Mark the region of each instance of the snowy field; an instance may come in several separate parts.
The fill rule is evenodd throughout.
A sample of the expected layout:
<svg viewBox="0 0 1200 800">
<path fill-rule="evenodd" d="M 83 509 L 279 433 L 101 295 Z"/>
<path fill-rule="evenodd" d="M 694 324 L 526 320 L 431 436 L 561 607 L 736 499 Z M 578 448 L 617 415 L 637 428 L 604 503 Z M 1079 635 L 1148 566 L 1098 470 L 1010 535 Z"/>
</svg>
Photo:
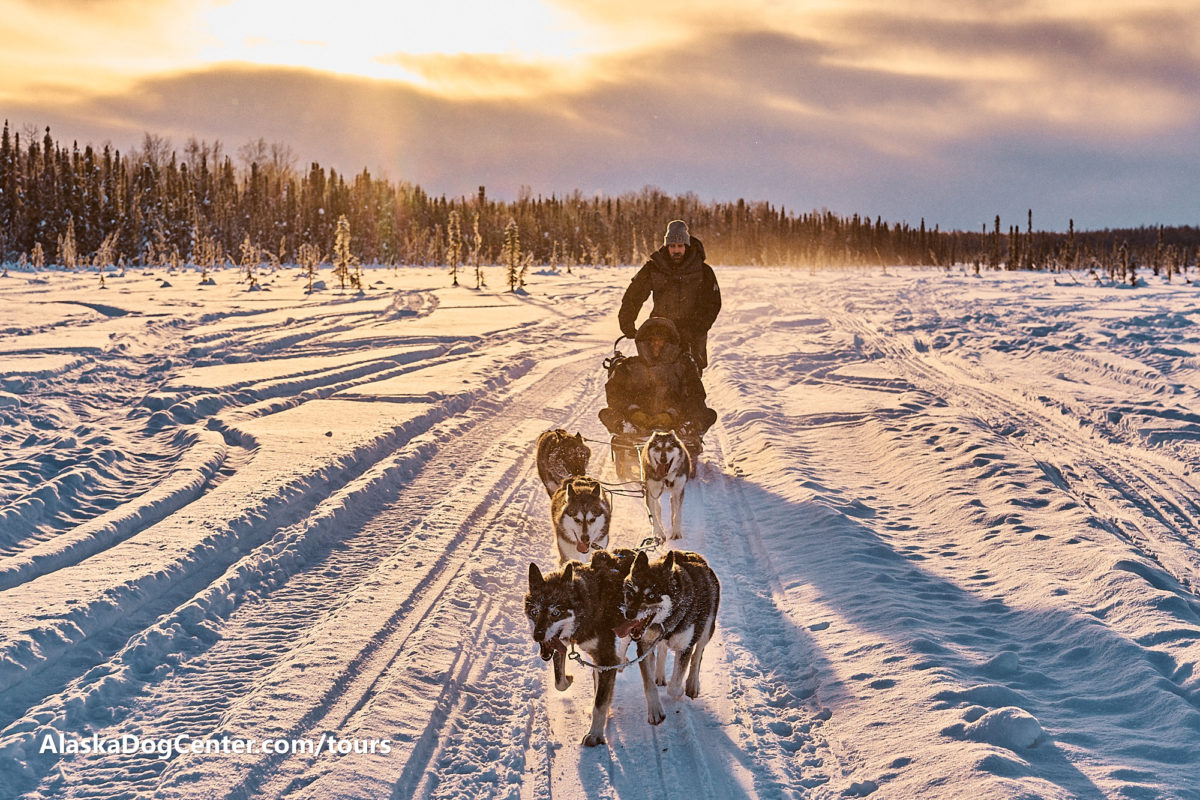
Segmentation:
<svg viewBox="0 0 1200 800">
<path fill-rule="evenodd" d="M 36 798 L 842 798 L 1200 798 L 1200 289 L 1185 284 L 1106 288 L 1043 274 L 717 269 L 726 305 L 710 339 L 709 402 L 721 414 L 685 502 L 685 546 L 705 554 L 722 581 L 722 605 L 696 700 L 667 698 L 665 723 L 651 728 L 636 669 L 619 674 L 606 747 L 583 749 L 593 682 L 573 663 L 574 686 L 557 693 L 521 610 L 529 561 L 555 566 L 548 502 L 533 465 L 537 433 L 558 426 L 600 441 L 604 356 L 611 350 L 619 295 L 633 270 L 587 269 L 576 275 L 534 275 L 527 295 L 449 287 L 442 270 L 376 269 L 362 297 L 328 290 L 307 297 L 297 271 L 281 271 L 252 293 L 228 270 L 202 288 L 195 273 L 113 276 L 101 290 L 94 275 L 15 273 L 0 282 L 0 796 Z M 649 530 L 637 499 L 618 497 L 612 544 L 635 546 Z M 592 474 L 615 481 L 606 447 L 593 442 Z"/>
</svg>

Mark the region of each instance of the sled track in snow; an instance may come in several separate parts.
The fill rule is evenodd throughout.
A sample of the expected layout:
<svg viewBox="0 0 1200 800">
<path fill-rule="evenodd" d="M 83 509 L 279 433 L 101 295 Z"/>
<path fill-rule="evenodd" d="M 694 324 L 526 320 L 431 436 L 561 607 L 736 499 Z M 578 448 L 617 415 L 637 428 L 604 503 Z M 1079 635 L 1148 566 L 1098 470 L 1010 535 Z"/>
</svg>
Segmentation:
<svg viewBox="0 0 1200 800">
<path fill-rule="evenodd" d="M 547 423 L 537 418 L 541 409 L 527 399 L 546 396 L 542 386 L 567 379 L 575 387 L 565 405 L 578 405 L 579 395 L 598 391 L 598 380 L 586 380 L 585 367 L 569 365 L 502 403 L 482 403 L 467 422 L 447 422 L 427 435 L 436 448 L 417 476 L 381 509 L 371 502 L 355 513 L 368 519 L 344 533 L 329 534 L 319 551 L 305 554 L 299 572 L 277 575 L 280 585 L 262 589 L 259 597 L 244 601 L 226 620 L 211 616 L 214 641 L 196 653 L 184 653 L 182 662 L 162 680 L 149 682 L 144 691 L 121 704 L 129 712 L 106 735 L 130 730 L 196 736 L 229 731 L 242 709 L 280 689 L 279 665 L 288 650 L 312 645 L 314 628 L 335 623 L 348 588 L 365 585 L 387 559 L 399 553 L 429 565 L 422 576 L 406 576 L 407 598 L 392 607 L 392 617 L 380 620 L 360 652 L 308 706 L 308 711 L 278 736 L 294 738 L 310 732 L 354 729 L 354 718 L 379 692 L 396 690 L 393 681 L 416 683 L 396 659 L 407 649 L 427 647 L 438 629 L 475 632 L 456 642 L 455 675 L 435 703 L 424 733 L 418 736 L 400 782 L 413 783 L 424 771 L 420 767 L 447 745 L 440 740 L 466 698 L 460 687 L 475 663 L 497 647 L 488 643 L 491 598 L 476 615 L 455 604 L 480 592 L 471 586 L 486 572 L 468 568 L 483 556 L 483 564 L 503 556 L 502 539 L 489 547 L 480 543 L 492 530 L 517 531 L 528 537 L 528 507 L 543 491 L 533 472 L 532 443 Z M 45 789 L 66 797 L 108 797 L 124 785 L 133 793 L 155 785 L 157 793 L 169 795 L 173 784 L 187 785 L 189 764 L 148 758 L 134 767 L 127 758 L 104 769 L 94 764 L 77 784 L 62 775 L 48 777 Z M 223 796 L 279 796 L 297 791 L 321 776 L 321 762 L 267 757 L 247 765 L 236 782 L 226 786 Z M 546 535 L 537 529 L 530 543 L 536 552 L 548 547 Z M 521 616 L 519 594 L 508 597 L 511 616 Z M 521 629 L 519 659 L 528 662 L 528 649 Z M 489 577 L 498 585 L 510 584 L 511 575 Z M 521 491 L 529 494 L 525 504 L 511 502 Z M 524 569 L 514 573 L 523 581 Z"/>
<path fill-rule="evenodd" d="M 898 337 L 884 334 L 853 313 L 829 311 L 841 327 L 856 332 L 877 351 L 885 354 L 923 389 L 941 397 L 964 397 L 967 407 L 990 410 L 980 420 L 986 428 L 999 433 L 1039 464 L 1056 486 L 1093 514 L 1100 526 L 1134 546 L 1195 598 L 1188 603 L 1200 614 L 1200 491 L 1189 481 L 1169 468 L 1164 460 L 1148 458 L 1144 451 L 1112 435 L 1072 409 L 1047 403 L 1045 398 L 1018 397 L 987 387 L 994 384 L 989 375 L 972 373 L 960 360 L 949 372 L 943 359 L 934 364 Z M 1094 436 L 1099 440 L 1094 446 L 1087 444 Z"/>
<path fill-rule="evenodd" d="M 236 698 L 240 687 L 230 685 L 230 676 L 253 674 L 274 662 L 289 643 L 287 637 L 289 623 L 302 632 L 305 619 L 311 625 L 311 616 L 326 610 L 339 599 L 338 588 L 351 584 L 388 551 L 389 539 L 356 538 L 353 543 L 361 546 L 341 551 L 338 537 L 320 529 L 318 552 L 305 552 L 295 557 L 301 564 L 276 565 L 270 581 L 285 581 L 290 571 L 300 569 L 310 561 L 320 563 L 323 556 L 336 555 L 319 575 L 300 574 L 310 584 L 319 584 L 322 576 L 329 582 L 323 595 L 319 586 L 310 587 L 319 599 L 315 604 L 310 595 L 301 612 L 278 614 L 277 627 L 238 652 L 236 645 L 229 647 L 229 668 L 222 676 L 208 673 L 188 660 L 191 651 L 208 652 L 214 640 L 221 646 L 227 642 L 211 628 L 231 612 L 227 605 L 240 606 L 261 591 L 269 596 L 273 585 L 255 586 L 251 580 L 229 586 L 229 597 L 212 596 L 207 602 L 212 604 L 197 620 L 196 608 L 187 608 L 189 598 L 206 596 L 204 589 L 219 579 L 229 562 L 218 557 L 182 581 L 176 581 L 164 595 L 126 615 L 117 624 L 83 640 L 66 655 L 39 671 L 37 687 L 10 690 L 4 700 L 7 719 L 17 719 L 40 700 L 43 716 L 61 713 L 61 700 L 94 681 L 93 666 L 103 666 L 108 655 L 114 655 L 108 669 L 113 675 L 128 672 L 120 664 L 136 659 L 139 638 L 173 616 L 193 635 L 191 642 L 168 653 L 176 668 L 167 672 L 180 682 L 170 687 L 180 691 L 166 699 L 184 707 L 177 716 L 159 715 L 150 703 L 150 712 L 138 716 L 139 702 L 145 700 L 136 687 L 145 687 L 144 696 L 151 696 L 168 685 L 161 679 L 166 663 L 149 675 L 141 673 L 109 683 L 101 695 L 104 703 L 111 703 L 113 716 L 127 721 L 126 730 L 132 729 L 147 734 L 164 734 L 163 725 L 177 721 L 191 737 L 209 733 L 222 708 Z M 461 463 L 467 463 L 490 442 L 502 438 L 496 425 L 489 432 L 472 436 L 463 434 L 495 410 L 486 403 L 464 421 L 451 419 L 409 444 L 411 467 L 392 465 L 393 485 L 396 473 L 417 472 L 433 451 L 447 442 Z M 132 766 L 125 762 L 112 770 L 90 769 L 74 785 L 65 770 L 48 778 L 56 795 L 69 789 L 70 796 L 90 796 L 89 785 L 98 796 L 113 796 L 114 786 L 130 785 L 131 791 L 162 771 L 162 762 Z M 422 510 L 436 508 L 447 487 L 432 486 L 414 500 L 414 507 L 400 512 L 399 517 L 410 527 L 423 518 Z M 365 508 L 333 509 L 343 518 L 366 512 L 378 502 L 379 486 L 368 486 L 358 501 Z M 371 476 L 377 465 L 364 461 L 359 473 L 346 476 L 349 483 Z M 303 526 L 309 512 L 300 506 L 293 527 Z M 292 587 L 285 583 L 281 602 L 274 610 L 290 606 L 285 591 Z M 61 686 L 66 694 L 58 697 L 43 694 Z M 177 608 L 156 622 L 157 614 Z M 460 487 L 460 493 L 470 493 L 472 486 Z M 355 503 L 354 492 L 350 492 L 349 502 Z M 311 511 L 322 512 L 320 504 Z M 366 380 L 379 379 L 377 373 Z M 196 696 L 205 700 L 197 705 Z M 429 588 L 423 583 L 418 590 Z M 380 484 L 378 475 L 372 481 Z"/>
<path fill-rule="evenodd" d="M 698 477 L 689 487 L 685 506 L 684 539 L 674 546 L 704 553 L 722 581 L 722 598 L 716 633 L 705 652 L 699 698 L 673 700 L 660 688 L 668 718 L 659 726 L 648 726 L 640 675 L 635 666 L 618 675 L 605 747 L 583 748 L 579 742 L 589 723 L 593 690 L 587 668 L 568 662 L 576 681 L 566 693 L 556 692 L 547 666 L 538 665 L 537 685 L 529 712 L 529 743 L 521 798 L 588 798 L 682 800 L 764 797 L 823 797 L 839 761 L 819 731 L 830 713 L 815 702 L 815 669 L 789 671 L 793 665 L 814 663 L 812 650 L 776 605 L 778 580 L 761 551 L 755 519 L 733 476 L 724 470 L 729 445 L 719 424 L 709 434 Z M 639 498 L 618 498 L 614 512 L 611 546 L 634 546 L 648 534 L 648 523 Z M 607 449 L 593 452 L 591 473 L 610 477 Z M 548 541 L 538 561 L 546 567 L 551 548 Z M 417 797 L 456 797 L 451 793 L 416 793 Z M 599 401 L 588 407 L 585 417 L 594 420 Z M 742 729 L 753 727 L 754 736 L 742 739 Z M 517 638 L 528 640 L 523 628 Z"/>
</svg>

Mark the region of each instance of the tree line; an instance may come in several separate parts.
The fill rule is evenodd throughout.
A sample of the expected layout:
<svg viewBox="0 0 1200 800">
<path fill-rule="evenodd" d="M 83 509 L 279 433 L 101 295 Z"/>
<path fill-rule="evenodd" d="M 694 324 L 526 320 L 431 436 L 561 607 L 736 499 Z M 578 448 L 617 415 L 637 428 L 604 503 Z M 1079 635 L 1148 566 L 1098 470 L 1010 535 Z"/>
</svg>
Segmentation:
<svg viewBox="0 0 1200 800">
<path fill-rule="evenodd" d="M 703 202 L 693 193 L 670 196 L 653 186 L 616 196 L 536 196 L 526 187 L 511 201 L 492 199 L 481 185 L 474 196 L 432 197 L 417 185 L 374 178 L 367 170 L 349 176 L 315 163 L 301 171 L 289 146 L 253 140 L 230 155 L 220 143 L 190 139 L 179 153 L 163 138 L 147 133 L 140 145 L 124 155 L 110 146 L 61 146 L 46 128 L 42 136 L 10 131 L 7 120 L 0 136 L 0 262 L 66 266 L 169 265 L 208 268 L 228 264 L 296 263 L 309 269 L 328 262 L 349 271 L 349 264 L 446 265 L 454 281 L 483 283 L 483 266 L 502 265 L 509 286 L 520 284 L 531 265 L 564 268 L 587 264 L 640 264 L 658 247 L 668 219 L 685 218 L 715 263 L 782 266 L 965 265 L 980 269 L 1092 269 L 1123 280 L 1143 269 L 1182 273 L 1200 261 L 1200 229 L 1191 225 L 1114 230 L 1054 232 L 1034 231 L 1031 210 L 1024 225 L 983 225 L 979 231 L 943 230 L 827 211 L 798 212 L 763 201 Z"/>
</svg>

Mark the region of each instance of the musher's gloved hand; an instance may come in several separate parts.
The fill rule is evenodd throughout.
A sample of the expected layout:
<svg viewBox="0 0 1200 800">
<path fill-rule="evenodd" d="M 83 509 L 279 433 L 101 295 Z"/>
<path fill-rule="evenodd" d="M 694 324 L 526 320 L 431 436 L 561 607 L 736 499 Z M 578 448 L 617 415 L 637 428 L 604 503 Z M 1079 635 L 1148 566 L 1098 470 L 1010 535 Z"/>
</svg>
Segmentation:
<svg viewBox="0 0 1200 800">
<path fill-rule="evenodd" d="M 664 412 L 660 412 L 652 417 L 650 421 L 655 429 L 668 430 L 673 428 L 674 420 L 671 414 Z"/>
</svg>

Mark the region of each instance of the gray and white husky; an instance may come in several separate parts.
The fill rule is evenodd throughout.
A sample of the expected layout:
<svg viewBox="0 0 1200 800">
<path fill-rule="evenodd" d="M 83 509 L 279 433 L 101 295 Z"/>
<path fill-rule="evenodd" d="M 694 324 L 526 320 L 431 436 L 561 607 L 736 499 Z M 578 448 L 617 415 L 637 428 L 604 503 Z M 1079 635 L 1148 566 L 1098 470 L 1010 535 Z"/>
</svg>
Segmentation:
<svg viewBox="0 0 1200 800">
<path fill-rule="evenodd" d="M 592 450 L 585 444 L 581 433 L 571 436 L 564 429 L 554 429 L 543 432 L 538 438 L 536 460 L 539 477 L 545 486 L 550 497 L 569 476 L 585 475 Z"/>
<path fill-rule="evenodd" d="M 679 436 L 673 431 L 654 431 L 643 447 L 640 458 L 645 502 L 651 518 L 655 535 L 661 540 L 676 540 L 682 538 L 682 509 L 687 481 L 692 469 L 691 457 Z M 669 537 L 663 526 L 661 503 L 664 492 L 670 497 L 671 529 Z"/>
<path fill-rule="evenodd" d="M 596 479 L 585 476 L 573 476 L 566 479 L 551 498 L 551 515 L 555 532 L 560 564 L 570 560 L 587 561 L 590 551 L 607 549 L 608 544 L 612 505 L 611 494 Z"/>
<path fill-rule="evenodd" d="M 720 597 L 720 585 L 717 576 L 702 556 L 694 552 L 673 550 L 652 563 L 644 552 L 639 552 L 629 567 L 622 589 L 624 623 L 616 629 L 618 635 L 629 635 L 638 643 L 639 655 L 648 647 L 657 646 L 653 684 L 643 670 L 650 724 L 657 724 L 665 716 L 655 685 L 665 685 L 666 649 L 675 652 L 674 668 L 667 692 L 676 699 L 686 691 L 688 697 L 695 698 L 700 691 L 699 675 L 704 649 L 714 632 Z"/>
<path fill-rule="evenodd" d="M 559 569 L 545 574 L 532 562 L 529 567 L 529 589 L 524 599 L 525 613 L 531 623 L 531 633 L 543 659 L 553 661 L 556 690 L 565 691 L 574 679 L 564 671 L 568 645 L 573 643 L 586 653 L 596 665 L 615 668 L 597 672 L 591 728 L 581 742 L 586 747 L 606 743 L 604 731 L 612 698 L 617 668 L 623 661 L 619 653 L 616 629 L 624 622 L 621 611 L 623 578 L 634 560 L 634 551 L 620 550 L 613 553 L 599 551 L 587 565 L 570 561 Z M 652 674 L 652 658 L 639 663 L 647 693 L 647 703 L 651 705 L 650 689 L 661 710 Z"/>
</svg>

